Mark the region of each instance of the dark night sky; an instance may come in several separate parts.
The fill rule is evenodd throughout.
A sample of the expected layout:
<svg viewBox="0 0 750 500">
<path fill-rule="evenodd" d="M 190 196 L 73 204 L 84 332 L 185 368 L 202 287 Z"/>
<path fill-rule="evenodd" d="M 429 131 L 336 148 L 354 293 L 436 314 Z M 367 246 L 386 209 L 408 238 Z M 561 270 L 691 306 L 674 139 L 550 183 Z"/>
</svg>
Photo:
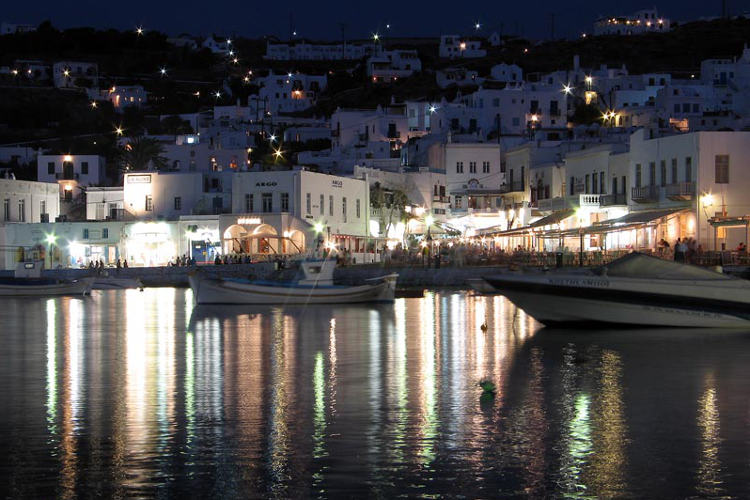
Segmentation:
<svg viewBox="0 0 750 500">
<path fill-rule="evenodd" d="M 555 15 L 555 31 L 557 36 L 574 36 L 589 28 L 597 15 L 626 14 L 639 9 L 656 6 L 662 15 L 678 21 L 720 15 L 721 0 L 591 0 L 555 0 L 470 2 L 440 0 L 426 1 L 383 0 L 375 1 L 349 0 L 318 1 L 314 0 L 259 1 L 195 0 L 128 0 L 117 2 L 103 2 L 99 0 L 38 0 L 30 2 L 7 2 L 0 15 L 0 19 L 11 22 L 36 24 L 48 18 L 58 27 L 90 26 L 128 29 L 138 25 L 175 34 L 182 32 L 205 35 L 212 33 L 255 37 L 270 34 L 286 38 L 289 32 L 289 14 L 293 13 L 294 27 L 300 35 L 313 38 L 340 38 L 339 22 L 347 24 L 347 38 L 362 38 L 377 30 L 384 33 L 386 23 L 390 23 L 392 36 L 435 36 L 441 33 L 469 33 L 477 19 L 482 23 L 484 33 L 498 30 L 502 22 L 504 33 L 514 34 L 518 23 L 523 35 L 531 37 L 549 37 L 551 13 Z M 730 13 L 735 14 L 750 11 L 750 0 L 727 0 Z"/>
</svg>

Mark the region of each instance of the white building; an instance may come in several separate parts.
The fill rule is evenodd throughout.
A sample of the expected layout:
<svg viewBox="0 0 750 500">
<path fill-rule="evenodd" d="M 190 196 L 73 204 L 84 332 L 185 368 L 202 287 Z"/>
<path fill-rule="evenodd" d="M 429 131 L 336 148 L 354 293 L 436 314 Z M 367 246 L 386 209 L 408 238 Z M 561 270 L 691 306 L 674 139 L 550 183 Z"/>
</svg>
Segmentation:
<svg viewBox="0 0 750 500">
<path fill-rule="evenodd" d="M 217 215 L 231 211 L 232 171 L 226 172 L 146 172 L 125 174 L 123 181 L 123 208 L 128 215 L 141 220 L 175 219 L 180 216 L 199 215 Z"/>
<path fill-rule="evenodd" d="M 98 88 L 98 66 L 96 63 L 75 61 L 60 61 L 52 64 L 52 73 L 53 83 L 56 88 L 70 88 L 79 87 Z"/>
<path fill-rule="evenodd" d="M 400 78 L 404 78 L 410 76 L 416 72 L 420 72 L 422 68 L 421 63 L 416 50 L 391 50 L 389 51 L 381 51 L 370 57 L 367 62 L 367 73 L 374 83 L 390 83 Z"/>
<path fill-rule="evenodd" d="M 392 143 L 394 151 L 398 150 L 401 144 L 407 141 L 409 137 L 422 135 L 421 133 L 409 131 L 406 106 L 401 105 L 396 106 L 378 107 L 374 110 L 338 109 L 333 113 L 330 120 L 334 146 L 347 147 L 357 145 L 363 145 L 369 142 L 388 142 Z"/>
<path fill-rule="evenodd" d="M 440 39 L 439 53 L 439 57 L 452 59 L 457 58 L 480 58 L 486 56 L 486 50 L 481 48 L 481 40 L 467 37 L 462 37 L 458 35 L 442 35 Z"/>
<path fill-rule="evenodd" d="M 88 187 L 86 191 L 86 220 L 120 220 L 124 218 L 124 188 L 119 185 L 114 187 Z"/>
<path fill-rule="evenodd" d="M 638 34 L 668 32 L 670 29 L 670 20 L 666 18 L 659 16 L 656 8 L 641 10 L 629 16 L 621 16 L 602 18 L 598 19 L 594 24 L 594 33 L 596 36 L 603 35 L 631 35 Z"/>
<path fill-rule="evenodd" d="M 265 103 L 265 111 L 275 114 L 280 113 L 291 113 L 304 110 L 315 104 L 318 95 L 327 87 L 327 75 L 309 75 L 297 73 L 291 73 L 284 75 L 271 73 L 267 76 L 255 80 L 261 87 L 259 91 L 259 98 Z"/>
<path fill-rule="evenodd" d="M 131 86 L 114 86 L 107 90 L 102 92 L 105 99 L 110 101 L 116 110 L 122 112 L 125 108 L 132 107 L 139 108 L 146 104 L 148 95 L 144 88 L 140 85 L 133 85 Z"/>
<path fill-rule="evenodd" d="M 223 39 L 217 38 L 214 34 L 213 36 L 208 37 L 202 42 L 201 46 L 208 49 L 214 54 L 225 55 L 229 53 L 231 49 L 231 40 L 227 39 Z"/>
<path fill-rule="evenodd" d="M 38 155 L 37 160 L 37 179 L 42 182 L 57 183 L 59 187 L 59 195 L 64 202 L 72 202 L 81 197 L 81 187 L 94 186 L 102 184 L 105 178 L 105 157 L 94 155 L 68 155 Z"/>
<path fill-rule="evenodd" d="M 234 174 L 232 190 L 232 215 L 221 216 L 220 231 L 225 252 L 264 253 L 297 253 L 316 249 L 321 241 L 349 250 L 362 263 L 369 237 L 369 187 L 366 180 L 335 176 L 299 170 L 264 172 L 242 172 Z"/>
<path fill-rule="evenodd" d="M 523 81 L 523 72 L 521 68 L 514 64 L 508 64 L 502 63 L 492 67 L 490 71 L 490 75 L 493 80 L 506 83 L 521 82 Z"/>
<path fill-rule="evenodd" d="M 367 43 L 319 44 L 314 44 L 303 41 L 291 43 L 268 43 L 266 52 L 265 59 L 270 60 L 285 61 L 308 60 L 357 60 L 368 57 L 376 52 L 378 46 L 373 43 Z"/>
<path fill-rule="evenodd" d="M 481 85 L 485 78 L 480 78 L 477 71 L 461 67 L 453 67 L 436 71 L 436 80 L 439 87 L 444 89 L 454 85 L 461 87 L 466 86 Z"/>
<path fill-rule="evenodd" d="M 39 182 L 0 178 L 0 200 L 2 200 L 2 223 L 19 223 L 52 222 L 60 215 L 60 199 L 57 183 Z"/>
<path fill-rule="evenodd" d="M 0 25 L 0 35 L 10 35 L 15 34 L 26 33 L 36 31 L 37 27 L 31 24 L 23 24 L 3 22 Z"/>
</svg>

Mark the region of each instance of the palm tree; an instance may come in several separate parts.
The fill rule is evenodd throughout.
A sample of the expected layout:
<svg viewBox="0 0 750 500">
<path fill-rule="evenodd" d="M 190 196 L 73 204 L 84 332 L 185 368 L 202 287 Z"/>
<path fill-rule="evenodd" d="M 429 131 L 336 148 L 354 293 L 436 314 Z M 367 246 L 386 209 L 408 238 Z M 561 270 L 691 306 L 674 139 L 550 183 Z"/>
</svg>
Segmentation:
<svg viewBox="0 0 750 500">
<path fill-rule="evenodd" d="M 142 136 L 130 137 L 128 143 L 119 151 L 119 159 L 123 169 L 127 171 L 134 170 L 146 170 L 150 165 L 157 170 L 162 170 L 167 168 L 168 164 L 168 159 L 162 155 L 164 154 L 164 148 L 157 140 Z"/>
</svg>

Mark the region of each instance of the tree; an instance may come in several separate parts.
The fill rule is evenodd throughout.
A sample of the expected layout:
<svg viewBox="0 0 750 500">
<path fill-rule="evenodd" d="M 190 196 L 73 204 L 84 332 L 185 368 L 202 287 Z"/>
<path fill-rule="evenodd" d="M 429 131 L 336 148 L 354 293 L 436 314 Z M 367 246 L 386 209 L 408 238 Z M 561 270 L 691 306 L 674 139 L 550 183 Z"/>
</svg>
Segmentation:
<svg viewBox="0 0 750 500">
<path fill-rule="evenodd" d="M 150 165 L 157 170 L 162 170 L 167 168 L 168 164 L 168 159 L 163 156 L 164 152 L 164 148 L 157 140 L 142 136 L 130 137 L 127 144 L 120 150 L 119 157 L 120 163 L 122 168 L 127 171 L 132 170 L 146 170 Z"/>
<path fill-rule="evenodd" d="M 371 207 L 379 216 L 380 222 L 386 226 L 383 234 L 387 236 L 390 229 L 394 221 L 403 221 L 406 216 L 406 207 L 409 203 L 408 197 L 401 189 L 383 189 L 379 182 L 370 187 L 370 203 Z"/>
</svg>

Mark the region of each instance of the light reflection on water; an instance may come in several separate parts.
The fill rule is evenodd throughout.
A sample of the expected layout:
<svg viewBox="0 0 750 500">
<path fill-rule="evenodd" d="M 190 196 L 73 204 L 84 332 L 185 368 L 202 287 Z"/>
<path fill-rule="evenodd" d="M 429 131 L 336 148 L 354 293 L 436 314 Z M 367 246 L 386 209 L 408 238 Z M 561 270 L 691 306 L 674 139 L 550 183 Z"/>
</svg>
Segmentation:
<svg viewBox="0 0 750 500">
<path fill-rule="evenodd" d="M 3 497 L 141 496 L 374 496 L 454 494 L 470 497 L 502 496 L 749 496 L 747 410 L 750 406 L 750 337 L 744 332 L 668 331 L 554 331 L 544 329 L 502 297 L 430 292 L 420 299 L 398 299 L 394 305 L 292 308 L 194 307 L 191 292 L 177 289 L 99 292 L 89 299 L 6 300 L 0 315 L 0 382 L 6 390 L 0 413 L 1 436 L 0 481 Z M 499 387 L 494 397 L 482 397 L 478 382 L 487 377 Z"/>
</svg>

